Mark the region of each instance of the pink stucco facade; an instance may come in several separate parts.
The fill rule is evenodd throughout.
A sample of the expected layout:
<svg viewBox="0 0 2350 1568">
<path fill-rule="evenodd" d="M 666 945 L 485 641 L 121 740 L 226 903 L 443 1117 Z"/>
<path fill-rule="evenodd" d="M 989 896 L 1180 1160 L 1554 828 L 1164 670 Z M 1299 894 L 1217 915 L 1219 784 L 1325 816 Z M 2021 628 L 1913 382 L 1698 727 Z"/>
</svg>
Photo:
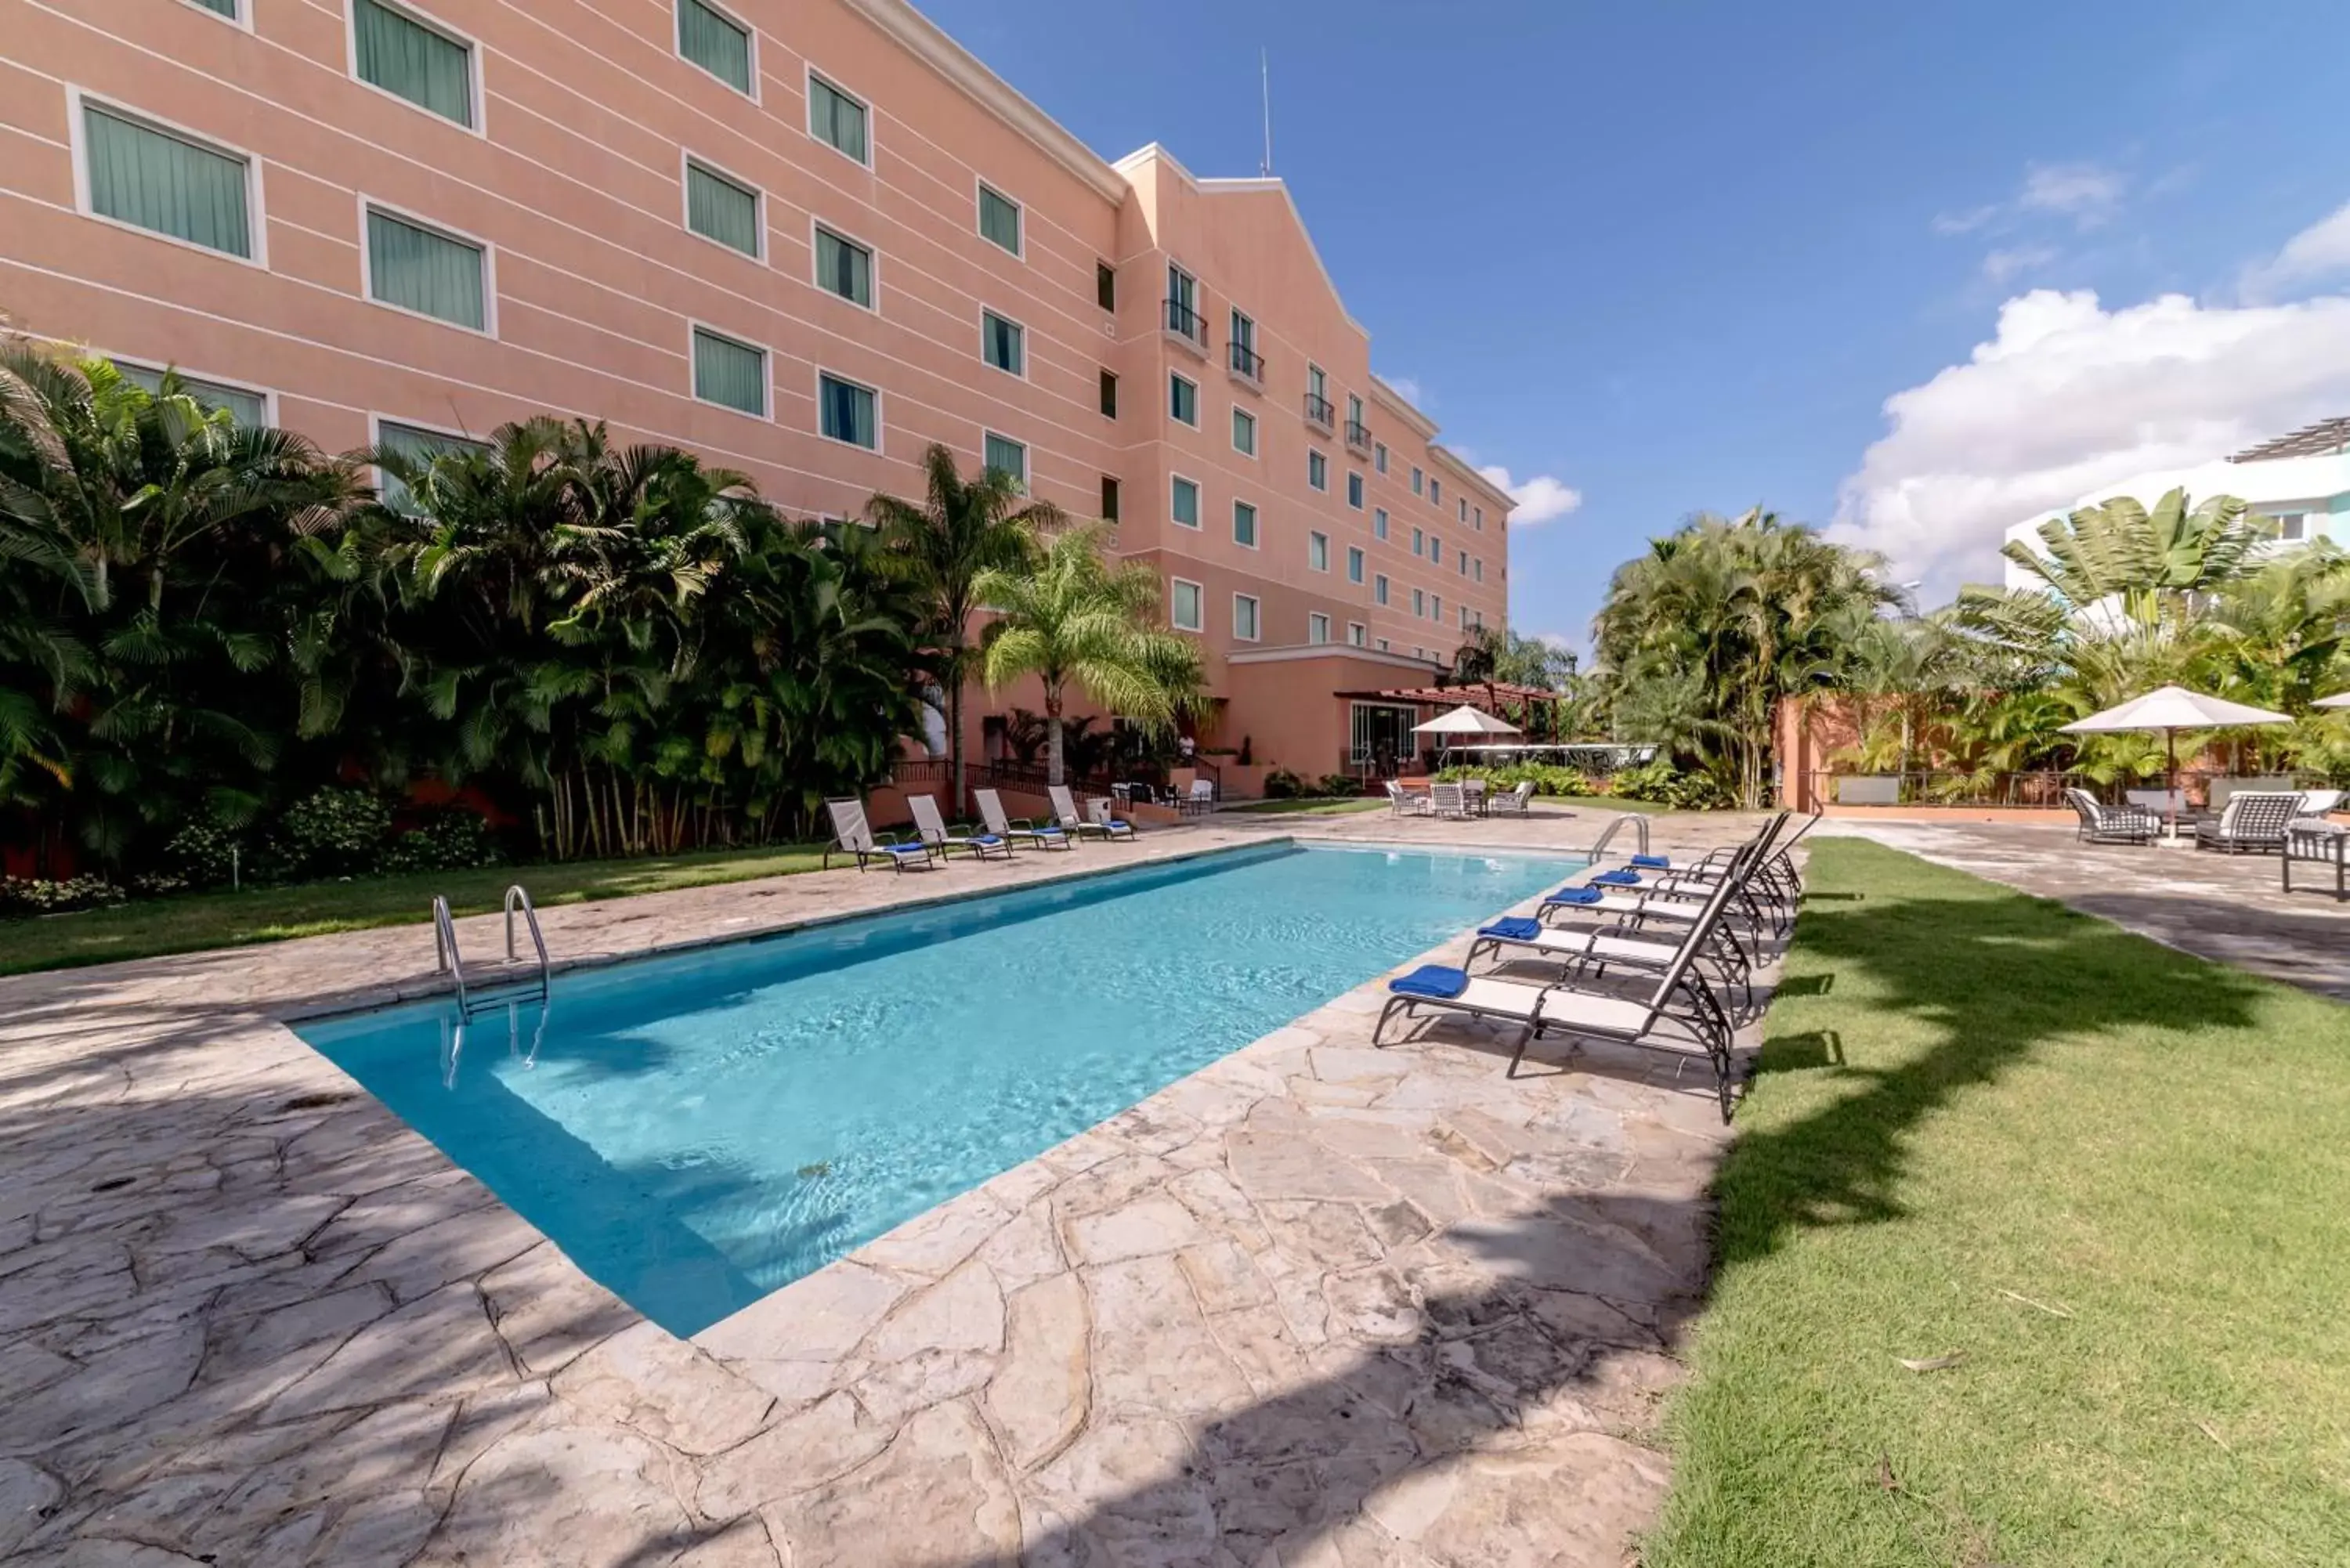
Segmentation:
<svg viewBox="0 0 2350 1568">
<path fill-rule="evenodd" d="M 369 443 L 383 421 L 472 436 L 536 411 L 608 420 L 623 437 L 677 442 L 750 474 L 778 504 L 807 514 L 856 514 L 874 491 L 919 493 L 921 450 L 942 441 L 975 467 L 991 435 L 1022 445 L 1033 490 L 1079 516 L 1100 514 L 1115 481 L 1120 552 L 1156 566 L 1205 645 L 1216 693 L 1250 713 L 1260 757 L 1282 763 L 1283 705 L 1303 701 L 1295 670 L 1256 696 L 1247 654 L 1326 639 L 1449 660 L 1465 624 L 1504 619 L 1509 499 L 1439 445 L 1434 426 L 1371 373 L 1368 334 L 1348 316 L 1279 181 L 1198 179 L 1157 145 L 1106 163 L 899 0 L 712 0 L 748 44 L 748 93 L 682 53 L 678 0 L 439 0 L 389 7 L 465 50 L 470 126 L 361 80 L 352 0 L 0 0 L 0 308 L 16 330 L 261 393 L 275 420 L 338 451 Z M 240 258 L 100 216 L 91 195 L 88 106 L 245 161 L 252 254 Z M 371 300 L 366 234 L 370 206 L 479 247 L 487 301 L 479 330 Z M 764 351 L 765 408 L 754 414 L 697 398 L 691 345 L 697 326 Z M 757 254 L 745 254 L 688 226 L 690 161 L 757 196 Z M 817 386 L 825 374 L 874 392 L 878 430 L 870 450 L 822 434 Z M 869 307 L 818 286 L 818 225 L 871 252 Z M 818 80 L 864 113 L 862 161 L 810 133 Z M 1323 698 L 1298 736 L 1300 771 L 1328 769 L 1333 703 Z M 1024 348 L 1018 374 L 986 362 L 985 312 L 1018 325 Z M 1016 249 L 983 234 L 983 187 L 1018 207 Z M 1170 330 L 1170 263 L 1193 280 L 1196 331 Z M 1258 361 L 1234 373 L 1234 310 L 1251 319 Z M 1178 481 L 1195 487 L 1197 527 L 1176 521 Z M 1195 423 L 1174 418 L 1176 376 L 1191 384 Z M 1254 507 L 1254 544 L 1236 536 L 1234 504 Z M 1254 454 L 1236 444 L 1234 410 L 1254 420 Z M 1103 411 L 1103 375 L 1117 377 L 1117 414 Z M 1318 369 L 1329 418 L 1307 394 Z"/>
</svg>

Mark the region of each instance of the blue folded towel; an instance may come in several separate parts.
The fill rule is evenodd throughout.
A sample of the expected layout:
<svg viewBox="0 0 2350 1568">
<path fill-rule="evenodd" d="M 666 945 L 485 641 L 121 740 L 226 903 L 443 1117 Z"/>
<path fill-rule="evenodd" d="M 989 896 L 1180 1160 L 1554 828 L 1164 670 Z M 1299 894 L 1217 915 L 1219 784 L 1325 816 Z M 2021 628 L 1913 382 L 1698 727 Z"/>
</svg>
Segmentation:
<svg viewBox="0 0 2350 1568">
<path fill-rule="evenodd" d="M 1411 973 L 1390 981 L 1388 989 L 1396 994 L 1440 999 L 1451 999 L 1459 996 L 1466 987 L 1469 978 L 1463 970 L 1448 966 L 1430 964 L 1421 966 Z"/>
<path fill-rule="evenodd" d="M 971 842 L 983 846 L 993 846 L 1003 842 L 1001 838 L 991 833 L 986 833 L 974 836 L 971 838 Z"/>
<path fill-rule="evenodd" d="M 895 855 L 912 854 L 928 854 L 928 847 L 921 844 L 887 844 L 879 846 L 882 851 Z"/>
<path fill-rule="evenodd" d="M 1638 873 L 1626 869 L 1602 871 L 1589 879 L 1593 883 L 1611 886 L 1636 887 L 1640 885 L 1641 879 Z"/>
<path fill-rule="evenodd" d="M 1604 895 L 1601 889 L 1586 887 L 1570 887 L 1556 890 L 1544 901 L 1547 904 L 1597 904 Z"/>
<path fill-rule="evenodd" d="M 1516 941 L 1531 940 L 1538 937 L 1544 929 L 1537 919 L 1531 918 L 1502 918 L 1480 929 L 1480 935 Z"/>
<path fill-rule="evenodd" d="M 1630 857 L 1630 865 L 1646 868 L 1663 869 L 1669 868 L 1670 861 L 1668 857 L 1644 854 L 1636 854 Z"/>
</svg>

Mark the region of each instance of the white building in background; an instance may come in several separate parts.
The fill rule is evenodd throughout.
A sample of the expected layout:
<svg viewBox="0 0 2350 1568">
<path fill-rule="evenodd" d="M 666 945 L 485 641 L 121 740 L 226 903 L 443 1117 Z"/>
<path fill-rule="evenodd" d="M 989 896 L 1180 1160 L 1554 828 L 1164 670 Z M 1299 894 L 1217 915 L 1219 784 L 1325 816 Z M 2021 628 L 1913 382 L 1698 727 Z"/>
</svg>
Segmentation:
<svg viewBox="0 0 2350 1568">
<path fill-rule="evenodd" d="M 2066 514 L 2120 496 L 2132 496 L 2149 507 L 2168 490 L 2183 487 L 2193 504 L 2218 493 L 2243 498 L 2253 514 L 2274 520 L 2280 542 L 2295 543 L 2323 536 L 2350 549 L 2350 418 L 2334 418 L 2220 459 L 2192 467 L 2153 472 L 2091 491 L 2064 509 Z M 2038 532 L 2045 514 L 2010 526 L 2004 537 L 2042 553 Z M 2003 581 L 2010 589 L 2034 586 L 2020 566 L 2004 562 Z"/>
</svg>

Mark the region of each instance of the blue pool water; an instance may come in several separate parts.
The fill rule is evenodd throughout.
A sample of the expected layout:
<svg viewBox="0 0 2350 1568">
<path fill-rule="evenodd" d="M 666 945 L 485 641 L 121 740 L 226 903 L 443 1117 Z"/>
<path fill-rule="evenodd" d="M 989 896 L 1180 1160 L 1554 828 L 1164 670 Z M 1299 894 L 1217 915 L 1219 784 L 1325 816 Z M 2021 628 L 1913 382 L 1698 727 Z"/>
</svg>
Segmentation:
<svg viewBox="0 0 2350 1568">
<path fill-rule="evenodd" d="M 457 1040 L 448 1005 L 414 1006 L 303 1025 L 302 1035 L 551 1238 L 587 1272 L 672 1333 L 689 1334 L 924 1210 L 1038 1153 L 1563 877 L 1575 861 L 1275 845 L 1016 891 L 558 978 L 534 1058 L 538 1009 L 477 1018 Z"/>
</svg>

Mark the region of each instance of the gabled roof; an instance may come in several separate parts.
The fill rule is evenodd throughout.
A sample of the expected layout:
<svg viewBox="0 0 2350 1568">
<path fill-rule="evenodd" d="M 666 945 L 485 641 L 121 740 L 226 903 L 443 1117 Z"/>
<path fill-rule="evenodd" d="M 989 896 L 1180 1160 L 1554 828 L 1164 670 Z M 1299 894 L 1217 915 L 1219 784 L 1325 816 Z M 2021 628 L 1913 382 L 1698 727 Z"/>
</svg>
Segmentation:
<svg viewBox="0 0 2350 1568">
<path fill-rule="evenodd" d="M 1287 208 L 1290 220 L 1329 294 L 1349 327 L 1367 338 L 1370 334 L 1349 313 L 1284 182 L 1277 177 L 1203 178 L 1195 175 L 1162 144 L 1153 141 L 1124 156 L 1109 166 L 1121 173 L 1142 161 L 1155 160 L 1165 164 L 1192 188 L 1206 195 L 1278 192 Z"/>
</svg>

